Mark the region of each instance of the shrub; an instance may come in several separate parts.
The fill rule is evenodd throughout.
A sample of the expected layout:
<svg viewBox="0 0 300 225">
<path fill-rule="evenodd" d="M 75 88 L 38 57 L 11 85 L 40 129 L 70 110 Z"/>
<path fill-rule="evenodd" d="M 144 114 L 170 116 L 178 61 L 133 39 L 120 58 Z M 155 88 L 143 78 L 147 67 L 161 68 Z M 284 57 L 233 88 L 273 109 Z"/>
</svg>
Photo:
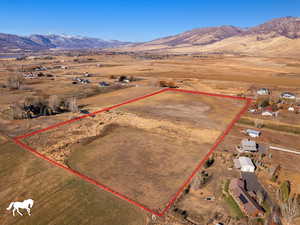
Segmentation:
<svg viewBox="0 0 300 225">
<path fill-rule="evenodd" d="M 207 160 L 204 165 L 204 168 L 207 168 L 211 166 L 211 164 L 212 166 L 214 162 L 214 158 L 211 158 Z"/>
<path fill-rule="evenodd" d="M 133 76 L 130 76 L 129 79 L 129 81 L 133 82 L 131 81 L 136 81 L 138 79 Z"/>
<path fill-rule="evenodd" d="M 191 188 L 193 188 L 195 190 L 199 189 L 205 185 L 209 180 L 211 178 L 211 174 L 210 176 L 206 171 L 201 171 L 203 172 L 199 172 L 194 178 L 191 184 Z"/>
<path fill-rule="evenodd" d="M 118 81 L 121 82 L 122 82 L 127 79 L 129 79 L 125 76 L 124 75 L 120 76 Z"/>
<path fill-rule="evenodd" d="M 268 106 L 269 106 L 269 101 L 270 100 L 267 99 L 263 100 L 260 104 L 260 106 L 264 108 Z"/>
<path fill-rule="evenodd" d="M 162 87 L 168 87 L 167 81 L 159 81 L 159 86 Z"/>
<path fill-rule="evenodd" d="M 281 183 L 280 188 L 280 196 L 281 200 L 285 202 L 289 199 L 290 191 L 290 183 L 289 181 L 285 181 Z"/>
<path fill-rule="evenodd" d="M 171 88 L 177 88 L 177 84 L 176 86 L 175 82 L 171 81 L 168 83 L 168 87 Z"/>
<path fill-rule="evenodd" d="M 161 80 L 160 82 L 159 80 L 159 86 L 162 87 L 177 88 L 176 84 L 174 83 L 176 82 L 170 81 Z"/>
</svg>

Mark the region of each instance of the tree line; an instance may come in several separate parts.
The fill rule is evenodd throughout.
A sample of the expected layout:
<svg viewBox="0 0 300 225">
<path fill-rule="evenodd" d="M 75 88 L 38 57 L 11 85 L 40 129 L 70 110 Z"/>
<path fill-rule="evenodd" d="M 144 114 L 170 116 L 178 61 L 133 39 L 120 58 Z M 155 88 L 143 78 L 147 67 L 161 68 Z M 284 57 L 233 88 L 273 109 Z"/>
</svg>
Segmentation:
<svg viewBox="0 0 300 225">
<path fill-rule="evenodd" d="M 12 104 L 10 108 L 11 115 L 12 119 L 28 119 L 35 118 L 41 116 L 46 116 L 58 114 L 65 112 L 78 112 L 79 108 L 77 103 L 77 99 L 74 97 L 67 98 L 63 98 L 53 95 L 48 98 L 40 97 L 25 97 L 24 101 Z"/>
</svg>

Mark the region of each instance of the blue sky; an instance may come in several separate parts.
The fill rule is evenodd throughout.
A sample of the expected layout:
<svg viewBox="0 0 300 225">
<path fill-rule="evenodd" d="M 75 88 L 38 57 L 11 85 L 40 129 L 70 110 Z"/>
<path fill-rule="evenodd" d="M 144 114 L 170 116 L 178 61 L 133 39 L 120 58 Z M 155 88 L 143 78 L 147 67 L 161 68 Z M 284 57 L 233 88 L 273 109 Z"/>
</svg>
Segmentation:
<svg viewBox="0 0 300 225">
<path fill-rule="evenodd" d="M 243 27 L 253 26 L 264 22 L 273 18 L 287 16 L 300 16 L 300 0 L 204 0 L 118 0 L 33 0 L 0 0 L 0 32 L 25 35 L 36 33 L 43 34 L 51 33 L 89 36 L 102 38 L 108 40 L 114 39 L 126 41 L 146 41 L 165 36 L 176 34 L 191 29 L 200 27 L 226 25 L 233 25 Z"/>
</svg>

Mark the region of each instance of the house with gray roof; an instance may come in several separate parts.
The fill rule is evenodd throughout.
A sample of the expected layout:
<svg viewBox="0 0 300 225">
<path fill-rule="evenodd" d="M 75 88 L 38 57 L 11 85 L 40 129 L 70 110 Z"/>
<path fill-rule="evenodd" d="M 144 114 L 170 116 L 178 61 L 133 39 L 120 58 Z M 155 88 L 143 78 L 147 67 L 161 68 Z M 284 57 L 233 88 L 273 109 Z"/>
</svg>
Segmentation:
<svg viewBox="0 0 300 225">
<path fill-rule="evenodd" d="M 248 139 L 243 139 L 240 144 L 240 145 L 236 147 L 237 151 L 242 152 L 257 152 L 258 150 L 258 145 L 255 141 Z"/>
<path fill-rule="evenodd" d="M 270 95 L 270 90 L 266 88 L 259 88 L 261 89 L 257 90 L 257 94 L 260 95 Z"/>
</svg>

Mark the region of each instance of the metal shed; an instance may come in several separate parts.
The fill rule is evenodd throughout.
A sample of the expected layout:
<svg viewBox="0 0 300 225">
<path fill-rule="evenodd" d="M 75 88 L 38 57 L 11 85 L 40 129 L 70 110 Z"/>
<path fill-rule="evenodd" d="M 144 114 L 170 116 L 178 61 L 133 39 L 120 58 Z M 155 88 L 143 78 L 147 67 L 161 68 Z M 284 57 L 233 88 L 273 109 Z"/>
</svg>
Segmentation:
<svg viewBox="0 0 300 225">
<path fill-rule="evenodd" d="M 234 160 L 234 163 L 236 168 L 241 170 L 243 172 L 254 172 L 255 170 L 255 166 L 250 158 L 246 157 L 239 157 L 239 158 Z"/>
</svg>

